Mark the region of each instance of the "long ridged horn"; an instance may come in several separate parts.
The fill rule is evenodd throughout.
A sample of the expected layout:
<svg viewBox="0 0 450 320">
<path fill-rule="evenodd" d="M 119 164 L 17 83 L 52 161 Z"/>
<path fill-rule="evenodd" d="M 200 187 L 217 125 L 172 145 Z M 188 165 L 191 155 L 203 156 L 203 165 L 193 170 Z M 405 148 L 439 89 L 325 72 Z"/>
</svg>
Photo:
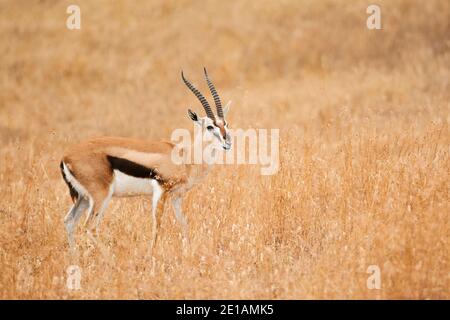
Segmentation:
<svg viewBox="0 0 450 320">
<path fill-rule="evenodd" d="M 210 79 L 209 79 L 206 68 L 204 68 L 205 77 L 209 88 L 212 95 L 214 99 L 215 104 L 217 111 L 218 116 L 221 120 L 222 119 L 224 118 L 221 101 L 220 102 L 220 98 L 216 90 L 214 85 Z"/>
<path fill-rule="evenodd" d="M 211 120 L 215 121 L 215 117 L 213 112 L 212 111 L 210 106 L 206 99 L 201 93 L 201 92 L 192 85 L 184 76 L 183 72 L 182 70 L 181 75 L 183 80 L 187 87 L 191 90 L 201 103 L 207 115 Z"/>
</svg>

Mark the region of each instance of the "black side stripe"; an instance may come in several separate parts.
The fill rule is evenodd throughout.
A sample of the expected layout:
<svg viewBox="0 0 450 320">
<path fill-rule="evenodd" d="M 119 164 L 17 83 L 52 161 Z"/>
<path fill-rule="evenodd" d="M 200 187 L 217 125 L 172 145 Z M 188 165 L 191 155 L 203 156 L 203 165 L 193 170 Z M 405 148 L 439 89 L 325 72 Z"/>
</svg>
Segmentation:
<svg viewBox="0 0 450 320">
<path fill-rule="evenodd" d="M 140 178 L 149 178 L 157 180 L 160 183 L 164 183 L 164 181 L 160 175 L 158 174 L 156 170 L 131 161 L 126 159 L 107 155 L 107 158 L 113 170 L 118 170 L 125 174 L 135 177 Z"/>
<path fill-rule="evenodd" d="M 69 188 L 70 195 L 73 201 L 75 202 L 79 195 L 75 188 L 72 185 L 68 180 L 64 171 L 64 166 L 62 161 L 61 160 L 60 167 L 63 178 L 65 182 Z M 68 169 L 71 174 L 73 175 L 73 173 Z"/>
</svg>

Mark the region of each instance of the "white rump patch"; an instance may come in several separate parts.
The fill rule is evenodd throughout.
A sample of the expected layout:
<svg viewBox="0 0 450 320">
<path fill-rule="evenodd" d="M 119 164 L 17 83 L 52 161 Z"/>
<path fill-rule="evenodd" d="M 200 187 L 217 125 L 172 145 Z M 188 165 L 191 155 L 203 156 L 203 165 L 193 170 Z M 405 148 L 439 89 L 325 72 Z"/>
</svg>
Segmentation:
<svg viewBox="0 0 450 320">
<path fill-rule="evenodd" d="M 79 196 L 86 197 L 90 198 L 89 194 L 85 188 L 80 184 L 70 172 L 70 171 L 64 162 L 63 163 L 63 169 L 65 176 L 67 180 L 76 191 L 78 192 Z"/>
<path fill-rule="evenodd" d="M 142 195 L 147 194 L 152 194 L 153 188 L 152 183 L 153 179 L 147 178 L 139 178 L 128 175 L 118 170 L 114 170 L 114 196 L 119 197 L 125 197 Z"/>
</svg>

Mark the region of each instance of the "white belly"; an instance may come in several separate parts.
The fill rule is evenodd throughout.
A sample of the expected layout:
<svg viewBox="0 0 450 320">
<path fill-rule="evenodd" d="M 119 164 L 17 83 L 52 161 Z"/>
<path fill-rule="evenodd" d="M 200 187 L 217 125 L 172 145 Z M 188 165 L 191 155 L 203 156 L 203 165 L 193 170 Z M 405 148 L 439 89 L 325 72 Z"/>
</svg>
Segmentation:
<svg viewBox="0 0 450 320">
<path fill-rule="evenodd" d="M 114 170 L 114 191 L 113 195 L 119 197 L 137 196 L 138 195 L 152 194 L 153 189 L 153 185 L 157 180 L 142 178 L 138 178 L 131 176 L 125 174 L 117 170 Z"/>
</svg>

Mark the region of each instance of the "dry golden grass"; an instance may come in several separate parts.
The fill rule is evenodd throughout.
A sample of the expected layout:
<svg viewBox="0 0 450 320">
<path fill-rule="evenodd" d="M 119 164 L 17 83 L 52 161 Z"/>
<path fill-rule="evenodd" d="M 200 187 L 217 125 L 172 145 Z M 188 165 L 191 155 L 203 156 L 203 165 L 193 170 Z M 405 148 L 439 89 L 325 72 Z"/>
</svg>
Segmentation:
<svg viewBox="0 0 450 320">
<path fill-rule="evenodd" d="M 382 8 L 383 31 L 370 31 L 365 27 L 366 7 L 372 1 L 76 1 L 82 12 L 82 30 L 70 31 L 65 28 L 66 6 L 74 1 L 7 1 L 0 3 L 0 298 L 10 298 L 175 298 L 296 298 L 450 298 L 449 234 L 450 56 L 450 3 L 446 1 L 376 1 Z M 188 106 L 201 109 L 179 79 L 181 67 L 199 85 L 203 65 L 208 67 L 223 98 L 234 102 L 229 121 L 234 128 L 280 128 L 281 170 L 274 176 L 260 176 L 257 166 L 225 166 L 215 168 L 207 180 L 189 193 L 182 207 L 189 221 L 190 251 L 182 253 L 180 230 L 170 206 L 166 207 L 159 244 L 152 257 L 147 251 L 151 228 L 149 199 L 113 200 L 102 223 L 101 240 L 107 248 L 88 251 L 82 228 L 77 233 L 80 255 L 77 260 L 69 254 L 63 220 L 71 202 L 57 165 L 67 145 L 91 136 L 112 135 L 155 139 L 168 137 L 173 129 L 192 126 L 185 113 Z M 75 263 L 82 269 L 81 291 L 71 291 L 66 288 L 66 268 Z M 378 265 L 381 270 L 382 290 L 367 290 L 368 265 Z"/>
</svg>

